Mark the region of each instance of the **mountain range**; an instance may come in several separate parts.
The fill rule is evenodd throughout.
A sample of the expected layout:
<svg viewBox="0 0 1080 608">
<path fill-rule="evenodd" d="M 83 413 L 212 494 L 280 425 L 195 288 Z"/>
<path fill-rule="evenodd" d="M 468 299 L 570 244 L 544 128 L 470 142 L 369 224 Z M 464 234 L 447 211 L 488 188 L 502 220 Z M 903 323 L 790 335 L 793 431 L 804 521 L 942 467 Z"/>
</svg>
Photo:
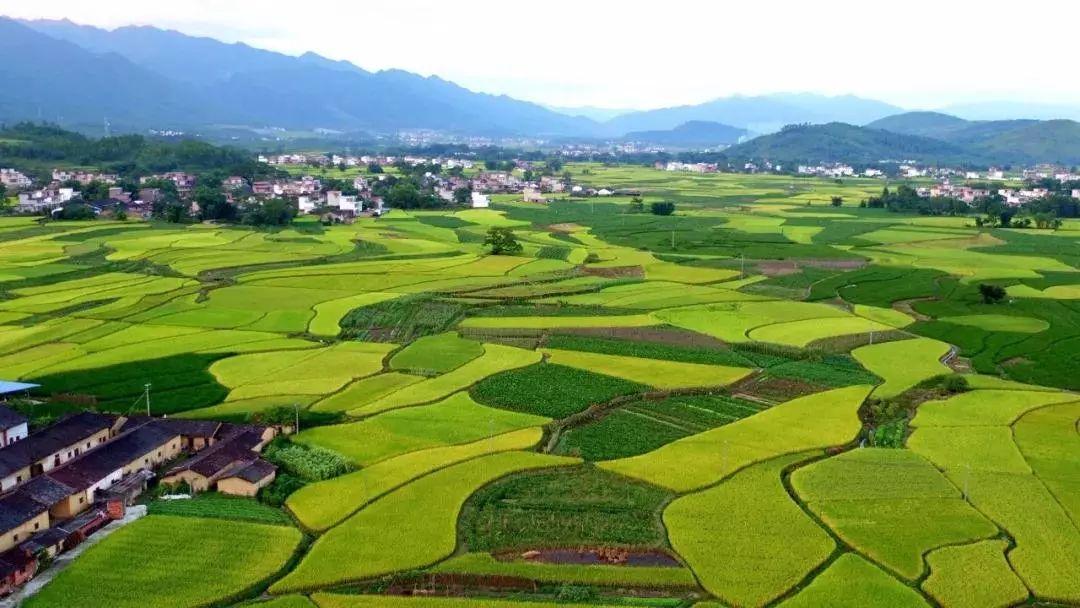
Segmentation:
<svg viewBox="0 0 1080 608">
<path fill-rule="evenodd" d="M 202 125 L 239 125 L 293 129 L 369 130 L 379 132 L 424 129 L 483 135 L 567 135 L 591 131 L 596 123 L 588 119 L 567 116 L 530 103 L 501 96 L 473 92 L 436 77 L 425 77 L 398 70 L 373 72 L 311 54 L 296 57 L 150 27 L 124 27 L 109 31 L 64 21 L 17 21 L 0 18 L 0 53 L 20 60 L 2 62 L 0 75 L 6 86 L 0 89 L 0 118 L 7 120 L 42 118 L 73 126 L 100 125 L 105 117 L 119 129 L 191 127 Z"/>
<path fill-rule="evenodd" d="M 622 139 L 631 142 L 643 142 L 657 145 L 688 149 L 713 148 L 721 147 L 737 143 L 750 135 L 749 131 L 717 122 L 701 121 L 690 121 L 668 130 L 640 131 L 627 133 Z"/>
<path fill-rule="evenodd" d="M 363 135 L 418 130 L 497 137 L 543 137 L 561 140 L 633 140 L 676 148 L 716 147 L 741 142 L 730 153 L 751 156 L 768 155 L 778 160 L 963 159 L 975 163 L 1080 162 L 1080 124 L 1059 118 L 1080 117 L 1080 110 L 1059 106 L 982 103 L 959 106 L 951 113 L 909 112 L 890 104 L 849 95 L 835 97 L 803 93 L 725 97 L 700 104 L 638 111 L 591 108 L 552 108 L 506 96 L 475 92 L 435 76 L 426 77 L 400 70 L 370 71 L 312 53 L 295 56 L 147 26 L 130 26 L 107 30 L 60 20 L 18 21 L 0 17 L 0 55 L 16 59 L 0 62 L 0 121 L 45 120 L 97 134 L 106 120 L 115 131 L 144 131 L 150 128 L 245 133 L 266 129 Z M 1031 116 L 1022 120 L 970 120 L 975 116 Z M 767 134 L 747 142 L 753 134 Z"/>
</svg>

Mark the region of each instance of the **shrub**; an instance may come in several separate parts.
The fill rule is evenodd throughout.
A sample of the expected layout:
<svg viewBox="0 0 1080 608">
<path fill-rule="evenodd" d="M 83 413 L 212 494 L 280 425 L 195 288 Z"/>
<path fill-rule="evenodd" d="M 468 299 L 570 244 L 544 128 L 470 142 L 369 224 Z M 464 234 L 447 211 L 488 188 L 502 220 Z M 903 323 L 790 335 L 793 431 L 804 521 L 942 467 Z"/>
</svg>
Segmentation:
<svg viewBox="0 0 1080 608">
<path fill-rule="evenodd" d="M 260 501 L 271 506 L 280 507 L 285 504 L 286 499 L 293 493 L 306 485 L 305 481 L 286 472 L 279 472 L 274 481 L 259 492 L 258 497 Z"/>
<path fill-rule="evenodd" d="M 343 457 L 334 452 L 321 448 L 290 443 L 286 440 L 274 440 L 266 449 L 264 453 L 265 457 L 289 473 L 308 481 L 319 481 L 339 476 L 350 471 L 351 467 L 348 461 Z"/>
<path fill-rule="evenodd" d="M 1007 296 L 1005 288 L 998 285 L 981 283 L 978 287 L 979 292 L 982 297 L 984 303 L 991 304 L 997 303 L 1003 300 Z"/>
<path fill-rule="evenodd" d="M 650 211 L 653 215 L 664 216 L 669 216 L 673 214 L 675 210 L 675 204 L 672 202 L 664 201 L 662 202 L 653 202 L 650 206 Z"/>
</svg>

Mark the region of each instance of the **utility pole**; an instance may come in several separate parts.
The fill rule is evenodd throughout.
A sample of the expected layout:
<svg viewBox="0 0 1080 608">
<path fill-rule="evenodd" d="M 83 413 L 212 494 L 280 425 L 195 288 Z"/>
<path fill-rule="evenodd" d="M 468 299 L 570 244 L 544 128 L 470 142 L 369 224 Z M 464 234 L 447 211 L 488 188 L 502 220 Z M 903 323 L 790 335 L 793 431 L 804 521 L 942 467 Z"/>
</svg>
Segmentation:
<svg viewBox="0 0 1080 608">
<path fill-rule="evenodd" d="M 299 426 L 299 407 L 298 403 L 294 403 L 294 413 L 295 419 L 294 434 L 298 434 L 300 429 Z"/>
<path fill-rule="evenodd" d="M 147 416 L 151 416 L 151 399 L 150 395 L 151 383 L 147 383 L 144 385 L 144 389 L 146 404 L 146 410 Z"/>
<path fill-rule="evenodd" d="M 671 246 L 672 250 L 674 250 L 676 246 L 675 241 L 675 231 L 671 231 Z"/>
<path fill-rule="evenodd" d="M 741 252 L 740 253 L 740 264 L 741 262 L 740 278 L 745 278 L 745 254 Z"/>
</svg>

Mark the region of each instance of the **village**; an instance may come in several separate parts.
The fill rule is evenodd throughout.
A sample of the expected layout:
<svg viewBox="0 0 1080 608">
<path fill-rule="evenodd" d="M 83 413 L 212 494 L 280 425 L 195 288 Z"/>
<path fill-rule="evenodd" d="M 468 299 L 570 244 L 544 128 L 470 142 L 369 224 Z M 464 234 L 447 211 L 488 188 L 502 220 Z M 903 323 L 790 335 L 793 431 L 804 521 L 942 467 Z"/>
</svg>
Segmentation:
<svg viewBox="0 0 1080 608">
<path fill-rule="evenodd" d="M 440 173 L 426 172 L 419 179 L 443 204 L 454 204 L 475 208 L 488 208 L 491 194 L 520 194 L 524 202 L 547 203 L 547 195 L 565 193 L 575 196 L 611 196 L 616 190 L 588 188 L 569 184 L 566 177 L 534 173 L 530 161 L 517 161 L 502 170 L 472 171 L 471 177 L 462 171 L 475 169 L 474 161 L 445 158 L 348 156 L 305 154 L 288 154 L 275 156 L 259 155 L 258 161 L 272 167 L 305 167 L 316 173 L 325 167 L 378 167 L 377 172 L 334 181 L 339 189 L 331 188 L 328 181 L 308 174 L 253 181 L 234 175 L 221 180 L 220 190 L 229 204 L 256 203 L 270 199 L 284 199 L 294 202 L 299 213 L 317 215 L 332 222 L 348 222 L 360 215 L 380 215 L 386 208 L 384 196 L 378 194 L 376 184 L 392 177 L 381 171 L 383 166 L 439 167 Z M 15 194 L 17 201 L 11 208 L 13 213 L 42 215 L 55 212 L 73 201 L 79 200 L 91 206 L 95 213 L 112 213 L 121 208 L 129 216 L 150 218 L 156 205 L 168 195 L 163 185 L 171 186 L 179 200 L 187 204 L 192 215 L 201 211 L 192 195 L 200 183 L 199 175 L 178 171 L 139 177 L 138 189 L 124 188 L 116 174 L 54 169 L 48 184 L 36 185 L 32 179 L 15 169 L 4 168 L 0 180 L 9 194 Z M 101 195 L 88 200 L 84 194 L 87 190 Z"/>
<path fill-rule="evenodd" d="M 379 216 L 396 204 L 386 199 L 384 181 L 403 177 L 382 168 L 405 171 L 430 196 L 433 205 L 488 208 L 493 194 L 518 194 L 524 202 L 545 203 L 554 195 L 581 197 L 639 194 L 638 190 L 587 187 L 571 183 L 569 175 L 540 170 L 544 163 L 525 160 L 486 163 L 469 158 L 377 155 L 355 155 L 292 153 L 256 156 L 259 164 L 278 170 L 276 178 L 250 180 L 236 174 L 220 180 L 220 192 L 228 205 L 260 205 L 271 198 L 287 201 L 299 214 L 318 215 L 324 222 L 347 223 L 360 216 Z M 55 214 L 73 201 L 87 204 L 94 214 L 118 214 L 147 219 L 160 214 L 160 206 L 166 203 L 182 205 L 186 214 L 198 217 L 201 207 L 194 194 L 203 182 L 198 174 L 180 171 L 141 176 L 135 185 L 112 173 L 53 169 L 49 183 L 40 184 L 14 168 L 0 168 L 0 184 L 18 199 L 9 209 L 13 213 L 31 215 Z M 872 167 L 858 168 L 845 163 L 795 166 L 795 176 L 836 179 L 871 178 L 887 182 L 893 177 L 913 183 L 920 198 L 952 198 L 971 205 L 988 196 L 999 196 L 1009 207 L 1019 207 L 1053 194 L 1046 182 L 1072 186 L 1080 185 L 1080 174 L 1063 167 L 1047 165 L 1007 172 L 995 167 L 981 172 L 945 167 L 931 167 L 904 160 L 888 171 Z M 656 161 L 652 166 L 659 171 L 711 174 L 732 172 L 732 168 L 709 162 Z M 739 168 L 742 173 L 783 173 L 784 165 L 761 161 L 746 163 Z M 333 169 L 353 175 L 343 180 L 317 177 Z M 1080 187 L 1064 191 L 1080 200 Z"/>
<path fill-rule="evenodd" d="M 38 387 L 34 384 L 0 381 L 0 595 L 7 595 L 33 577 L 62 553 L 75 549 L 91 535 L 114 523 L 130 521 L 129 508 L 140 514 L 146 510 L 135 505 L 152 482 L 186 493 L 176 496 L 182 500 L 197 492 L 214 491 L 222 494 L 253 497 L 275 479 L 277 467 L 260 456 L 261 449 L 280 432 L 277 427 L 133 415 L 114 415 L 85 410 L 67 415 L 42 428 L 30 431 L 28 418 L 6 402 Z"/>
</svg>

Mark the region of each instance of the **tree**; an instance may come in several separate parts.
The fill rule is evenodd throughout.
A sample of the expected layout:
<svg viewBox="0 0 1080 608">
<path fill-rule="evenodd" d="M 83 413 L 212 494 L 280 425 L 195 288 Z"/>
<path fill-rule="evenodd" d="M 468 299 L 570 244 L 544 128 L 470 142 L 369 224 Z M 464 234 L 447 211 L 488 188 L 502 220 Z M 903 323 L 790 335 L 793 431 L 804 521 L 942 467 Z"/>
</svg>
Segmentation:
<svg viewBox="0 0 1080 608">
<path fill-rule="evenodd" d="M 165 207 L 163 215 L 166 221 L 170 223 L 183 223 L 189 219 L 190 210 L 188 206 L 178 202 L 169 204 Z"/>
<path fill-rule="evenodd" d="M 100 201 L 108 198 L 110 185 L 98 180 L 94 180 L 81 187 L 81 194 L 83 199 L 89 201 Z"/>
<path fill-rule="evenodd" d="M 639 197 L 634 197 L 631 201 L 629 208 L 629 213 L 644 213 L 645 209 L 643 200 Z"/>
<path fill-rule="evenodd" d="M 385 201 L 388 207 L 406 209 L 418 208 L 424 206 L 424 198 L 419 190 L 412 182 L 402 181 L 393 185 L 385 197 Z"/>
<path fill-rule="evenodd" d="M 491 227 L 488 231 L 484 243 L 485 246 L 490 246 L 492 255 L 513 255 L 521 252 L 523 249 L 522 245 L 518 242 L 512 230 L 506 227 Z"/>
<path fill-rule="evenodd" d="M 1001 211 L 998 215 L 999 220 L 999 224 L 1001 228 L 1009 228 L 1012 222 L 1012 218 L 1016 215 L 1016 210 L 1010 208 Z"/>
<path fill-rule="evenodd" d="M 66 204 L 53 214 L 53 219 L 64 220 L 92 220 L 96 218 L 96 214 L 93 208 L 77 199 L 74 199 Z"/>
<path fill-rule="evenodd" d="M 368 164 L 367 168 L 368 174 L 383 174 L 383 168 L 378 164 L 373 162 Z"/>
<path fill-rule="evenodd" d="M 299 210 L 292 202 L 282 199 L 274 198 L 260 202 L 256 202 L 245 205 L 242 210 L 240 216 L 241 223 L 254 226 L 281 226 L 290 224 Z"/>
<path fill-rule="evenodd" d="M 650 206 L 650 212 L 655 215 L 662 216 L 669 216 L 673 214 L 675 210 L 675 205 L 673 202 L 665 201 L 653 202 Z"/>
<path fill-rule="evenodd" d="M 836 207 L 841 207 L 843 204 L 843 197 L 839 196 L 833 196 L 831 199 L 831 206 Z"/>
<path fill-rule="evenodd" d="M 235 220 L 237 213 L 236 207 L 228 202 L 225 196 L 219 189 L 208 186 L 200 185 L 196 190 L 194 198 L 199 207 L 199 215 L 202 220 L 229 221 Z"/>
<path fill-rule="evenodd" d="M 472 191 L 470 187 L 464 186 L 455 189 L 453 192 L 453 203 L 460 205 L 465 205 L 470 203 Z"/>
<path fill-rule="evenodd" d="M 982 297 L 985 304 L 993 304 L 1002 301 L 1007 295 L 1005 288 L 998 285 L 981 283 L 978 287 L 979 292 Z"/>
</svg>

